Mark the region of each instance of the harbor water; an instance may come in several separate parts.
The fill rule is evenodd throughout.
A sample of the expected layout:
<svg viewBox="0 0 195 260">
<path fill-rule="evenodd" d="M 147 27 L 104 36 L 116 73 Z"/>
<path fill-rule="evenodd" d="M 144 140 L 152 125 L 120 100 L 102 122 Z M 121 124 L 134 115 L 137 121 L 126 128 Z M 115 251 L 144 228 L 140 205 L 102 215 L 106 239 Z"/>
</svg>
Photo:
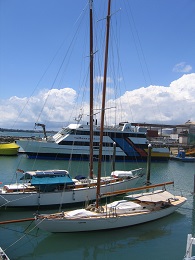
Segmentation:
<svg viewBox="0 0 195 260">
<path fill-rule="evenodd" d="M 167 181 L 174 181 L 174 186 L 167 187 L 167 190 L 174 191 L 185 196 L 188 200 L 183 206 L 170 216 L 152 222 L 131 227 L 107 231 L 89 232 L 68 234 L 64 233 L 58 234 L 53 234 L 45 232 L 37 228 L 33 221 L 6 224 L 0 225 L 0 245 L 12 260 L 24 260 L 81 259 L 91 260 L 92 259 L 101 259 L 124 260 L 128 259 L 149 260 L 153 259 L 164 260 L 176 260 L 183 259 L 185 254 L 187 235 L 189 233 L 195 234 L 194 226 L 195 222 L 194 205 L 195 205 L 193 193 L 194 185 L 195 163 L 187 163 L 169 160 L 171 161 L 151 164 L 151 184 Z M 1 185 L 10 183 L 16 181 L 16 169 L 28 170 L 43 169 L 69 169 L 71 176 L 88 173 L 88 163 L 48 160 L 39 160 L 35 161 L 27 158 L 25 154 L 20 154 L 12 157 L 0 156 L 0 179 Z M 0 210 L 0 221 L 10 220 L 14 220 L 33 217 L 38 210 L 41 213 L 58 211 L 58 208 L 46 208 L 42 209 L 34 208 L 26 209 L 22 208 L 18 209 L 13 209 L 2 207 Z M 140 167 L 147 168 L 146 163 L 128 163 L 130 164 L 116 163 L 116 169 L 132 169 Z M 110 163 L 103 163 L 103 171 L 110 170 Z M 62 206 L 63 211 L 69 208 L 66 206 Z M 142 178 L 140 185 L 146 180 Z"/>
</svg>

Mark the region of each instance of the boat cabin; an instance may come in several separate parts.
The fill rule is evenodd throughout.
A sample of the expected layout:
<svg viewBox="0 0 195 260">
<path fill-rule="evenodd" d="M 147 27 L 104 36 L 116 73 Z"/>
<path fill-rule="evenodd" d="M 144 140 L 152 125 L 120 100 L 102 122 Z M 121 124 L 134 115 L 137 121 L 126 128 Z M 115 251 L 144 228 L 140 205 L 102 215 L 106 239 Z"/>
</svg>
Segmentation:
<svg viewBox="0 0 195 260">
<path fill-rule="evenodd" d="M 38 189 L 40 191 L 48 192 L 53 191 L 56 189 L 59 190 L 66 188 L 71 186 L 72 187 L 74 186 L 74 182 L 70 176 L 68 171 L 64 170 L 47 170 L 45 171 L 31 171 L 25 172 L 23 177 L 21 178 L 26 180 L 30 179 L 30 181 L 31 185 Z"/>
</svg>

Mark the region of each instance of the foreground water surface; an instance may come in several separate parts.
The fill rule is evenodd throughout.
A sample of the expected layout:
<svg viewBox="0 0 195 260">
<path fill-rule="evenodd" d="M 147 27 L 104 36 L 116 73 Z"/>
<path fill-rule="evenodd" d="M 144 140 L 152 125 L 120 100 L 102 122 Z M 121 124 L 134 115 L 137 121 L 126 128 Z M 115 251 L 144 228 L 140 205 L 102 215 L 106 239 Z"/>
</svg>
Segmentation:
<svg viewBox="0 0 195 260">
<path fill-rule="evenodd" d="M 159 220 L 144 224 L 115 230 L 92 232 L 69 234 L 53 234 L 41 231 L 35 226 L 33 222 L 24 222 L 0 225 L 0 245 L 6 252 L 11 259 L 19 260 L 30 259 L 34 260 L 67 259 L 141 259 L 149 260 L 154 259 L 163 260 L 167 259 L 176 260 L 183 259 L 185 254 L 187 234 L 190 233 L 194 234 L 194 227 L 195 221 L 194 210 L 194 197 L 192 193 L 194 189 L 195 163 L 185 163 L 174 161 L 160 163 L 152 163 L 151 168 L 151 182 L 154 183 L 174 180 L 174 187 L 169 188 L 177 190 L 180 196 L 181 192 L 188 200 L 186 204 L 176 212 L 169 216 Z M 86 174 L 88 171 L 88 162 L 76 162 L 72 163 L 65 161 L 29 160 L 23 153 L 18 156 L 10 157 L 0 157 L 0 182 L 5 183 L 15 182 L 16 177 L 15 172 L 18 168 L 25 170 L 40 169 L 69 169 L 72 176 L 79 174 Z M 32 217 L 38 209 L 18 209 L 0 208 L 0 221 Z M 130 164 L 117 163 L 117 169 L 133 169 L 139 167 L 147 168 L 145 163 L 128 163 Z M 109 163 L 103 163 L 103 171 L 110 170 L 111 166 Z M 40 212 L 50 212 L 58 210 L 58 209 L 47 208 Z M 144 181 L 143 179 L 140 184 L 142 185 Z M 62 208 L 66 211 L 66 206 Z"/>
</svg>

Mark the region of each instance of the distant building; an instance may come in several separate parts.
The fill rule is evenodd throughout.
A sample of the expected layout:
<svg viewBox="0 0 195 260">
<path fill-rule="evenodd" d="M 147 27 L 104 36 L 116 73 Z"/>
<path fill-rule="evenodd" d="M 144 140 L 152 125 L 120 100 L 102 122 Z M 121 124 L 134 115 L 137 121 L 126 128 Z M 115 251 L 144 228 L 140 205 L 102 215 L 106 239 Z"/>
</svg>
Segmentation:
<svg viewBox="0 0 195 260">
<path fill-rule="evenodd" d="M 144 128 L 147 129 L 147 133 L 146 133 L 148 140 L 156 142 L 166 143 L 168 144 L 173 143 L 177 143 L 187 145 L 195 145 L 195 122 L 188 120 L 185 124 L 175 125 L 154 124 L 140 123 L 132 123 L 132 126 L 139 127 L 140 129 Z"/>
</svg>

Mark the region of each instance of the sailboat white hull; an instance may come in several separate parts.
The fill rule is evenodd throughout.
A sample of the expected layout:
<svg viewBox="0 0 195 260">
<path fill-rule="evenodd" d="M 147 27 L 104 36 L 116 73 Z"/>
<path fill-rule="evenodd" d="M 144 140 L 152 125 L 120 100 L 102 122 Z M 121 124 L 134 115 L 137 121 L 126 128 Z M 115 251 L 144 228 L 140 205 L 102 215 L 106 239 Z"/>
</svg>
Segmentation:
<svg viewBox="0 0 195 260">
<path fill-rule="evenodd" d="M 69 190 L 62 191 L 46 192 L 14 192 L 4 193 L 2 188 L 0 191 L 0 206 L 18 207 L 37 206 L 59 205 L 64 204 L 69 204 L 78 203 L 86 201 L 95 200 L 96 198 L 96 186 L 92 186 L 94 187 L 77 188 Z M 101 185 L 101 192 L 104 193 L 122 190 L 134 187 L 140 178 L 141 177 L 133 177 L 135 178 L 127 179 L 121 181 L 104 185 Z"/>
<path fill-rule="evenodd" d="M 121 214 L 116 214 L 113 216 L 101 216 L 75 219 L 62 218 L 54 219 L 50 218 L 38 219 L 36 221 L 37 226 L 43 230 L 50 232 L 72 232 L 93 231 L 102 230 L 113 229 L 131 226 L 159 219 L 167 216 L 177 210 L 186 200 L 186 199 L 181 196 L 179 202 L 174 206 L 173 206 L 155 211 L 142 212 Z"/>
</svg>

